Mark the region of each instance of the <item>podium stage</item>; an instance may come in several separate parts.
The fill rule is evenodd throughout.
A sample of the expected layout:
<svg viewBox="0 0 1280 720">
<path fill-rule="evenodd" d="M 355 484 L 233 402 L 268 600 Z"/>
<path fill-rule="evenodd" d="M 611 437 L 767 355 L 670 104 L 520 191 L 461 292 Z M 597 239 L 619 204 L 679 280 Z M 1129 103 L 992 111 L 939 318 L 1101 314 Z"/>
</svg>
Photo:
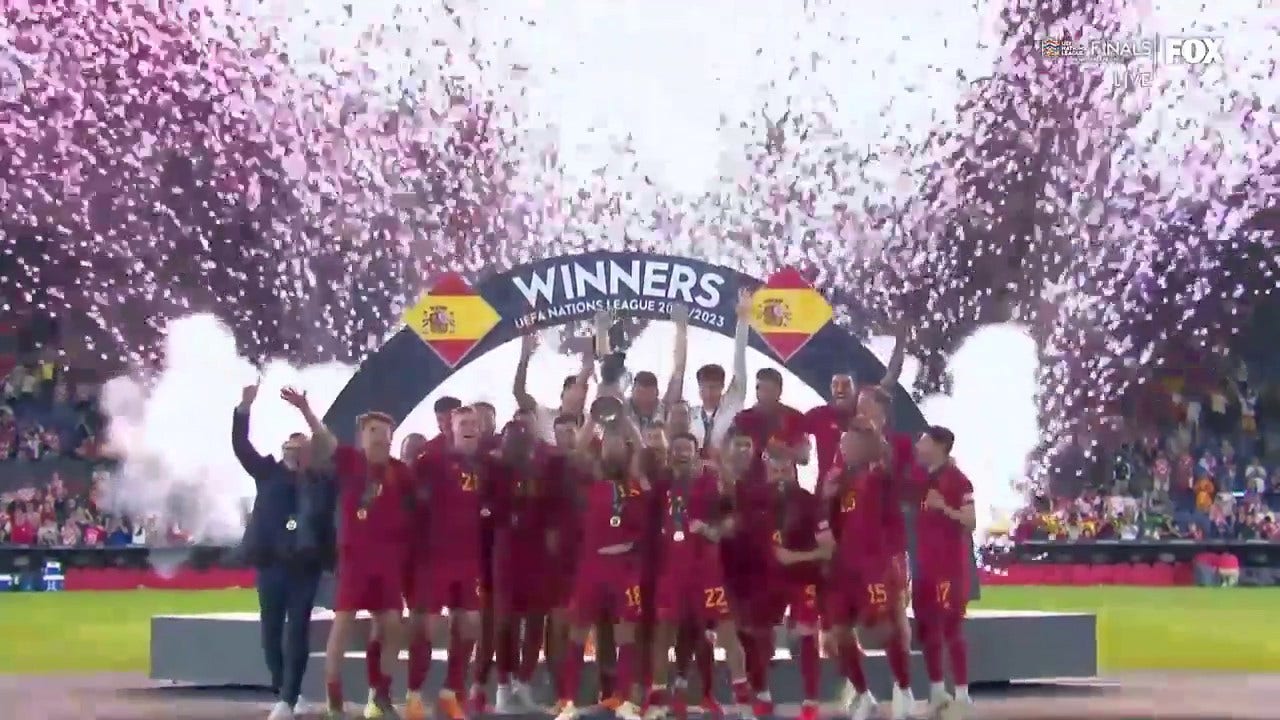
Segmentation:
<svg viewBox="0 0 1280 720">
<path fill-rule="evenodd" d="M 1069 678 L 1089 678 L 1097 674 L 1096 617 L 1091 614 L 988 610 L 972 610 L 966 620 L 971 685 Z M 268 686 L 268 675 L 262 658 L 258 618 L 254 613 L 221 613 L 196 615 L 167 615 L 152 617 L 150 678 L 208 686 Z M 800 702 L 801 698 L 799 672 L 791 657 L 789 639 L 781 627 L 771 678 L 775 702 Z M 311 641 L 312 654 L 303 686 L 305 698 L 323 698 L 323 649 L 332 619 L 331 612 L 319 610 L 312 616 Z M 368 617 L 363 616 L 343 665 L 343 680 L 347 698 L 362 699 L 367 691 L 364 667 L 364 640 L 368 635 Z M 891 684 L 887 663 L 882 652 L 868 652 L 867 674 L 876 695 L 887 698 Z M 426 691 L 433 693 L 444 677 L 444 643 L 438 640 Z M 928 689 L 920 649 L 912 649 L 912 676 L 918 698 Z M 824 661 L 822 686 L 825 697 L 832 697 L 842 682 L 834 665 Z M 392 672 L 397 696 L 403 693 L 407 658 L 403 652 Z M 544 680 L 534 690 L 544 703 L 553 699 Z M 583 674 L 584 683 L 595 677 L 589 663 Z M 594 688 L 584 687 L 582 697 L 594 696 Z"/>
</svg>

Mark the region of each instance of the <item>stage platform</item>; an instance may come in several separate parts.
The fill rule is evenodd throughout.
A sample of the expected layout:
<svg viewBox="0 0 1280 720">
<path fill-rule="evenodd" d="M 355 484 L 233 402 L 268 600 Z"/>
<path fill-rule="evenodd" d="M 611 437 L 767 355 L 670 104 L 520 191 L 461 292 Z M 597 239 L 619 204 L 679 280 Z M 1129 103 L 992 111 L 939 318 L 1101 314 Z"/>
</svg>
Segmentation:
<svg viewBox="0 0 1280 720">
<path fill-rule="evenodd" d="M 973 610 L 965 621 L 970 653 L 971 685 L 1096 676 L 1097 669 L 1096 617 L 1091 614 L 988 610 Z M 154 679 L 210 686 L 266 686 L 269 679 L 262 659 L 258 618 L 254 613 L 219 613 L 215 614 L 157 616 L 152 618 L 150 676 Z M 785 629 L 779 627 L 779 643 L 771 680 L 777 702 L 796 702 L 801 699 L 798 669 L 792 661 Z M 306 698 L 323 697 L 323 649 L 333 615 L 319 610 L 312 617 L 311 639 L 312 655 L 303 687 Z M 343 666 L 343 681 L 349 698 L 362 698 L 365 692 L 364 649 L 368 619 L 362 618 Z M 874 692 L 884 696 L 890 688 L 889 670 L 882 652 L 870 652 L 866 669 Z M 919 648 L 912 652 L 912 674 L 918 696 L 928 689 Z M 437 688 L 444 675 L 444 650 L 435 651 L 427 690 Z M 841 684 L 833 664 L 823 662 L 823 692 L 829 698 Z M 407 657 L 402 653 L 393 673 L 397 693 L 403 690 Z M 548 702 L 551 695 L 543 682 L 537 695 Z M 590 664 L 583 672 L 584 680 L 595 676 Z M 590 697 L 595 688 L 583 687 L 583 697 Z M 434 647 L 446 647 L 442 637 Z"/>
</svg>

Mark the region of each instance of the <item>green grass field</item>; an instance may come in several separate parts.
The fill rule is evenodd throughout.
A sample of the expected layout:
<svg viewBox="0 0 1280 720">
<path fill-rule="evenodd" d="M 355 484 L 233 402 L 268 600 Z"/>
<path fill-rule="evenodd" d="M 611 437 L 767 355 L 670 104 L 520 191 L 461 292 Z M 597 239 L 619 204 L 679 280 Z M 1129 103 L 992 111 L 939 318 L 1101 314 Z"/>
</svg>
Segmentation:
<svg viewBox="0 0 1280 720">
<path fill-rule="evenodd" d="M 1192 669 L 1201 670 L 1280 672 L 1280 589 L 986 587 L 981 608 L 1095 612 L 1099 617 L 1099 662 L 1104 671 Z M 154 614 L 256 611 L 256 597 L 251 590 L 195 592 L 131 591 L 122 592 L 18 593 L 0 595 L 0 673 L 52 673 L 148 670 L 149 620 Z"/>
</svg>

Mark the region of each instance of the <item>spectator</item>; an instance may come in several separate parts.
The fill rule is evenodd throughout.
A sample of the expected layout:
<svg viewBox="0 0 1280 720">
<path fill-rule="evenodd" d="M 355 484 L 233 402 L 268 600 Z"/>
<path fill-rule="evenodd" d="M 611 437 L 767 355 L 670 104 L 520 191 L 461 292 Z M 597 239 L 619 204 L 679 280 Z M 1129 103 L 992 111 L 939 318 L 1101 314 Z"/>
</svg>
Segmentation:
<svg viewBox="0 0 1280 720">
<path fill-rule="evenodd" d="M 1200 475 L 1194 486 L 1195 496 L 1195 506 L 1197 511 L 1202 512 L 1208 512 L 1213 502 L 1216 488 L 1209 472 L 1205 472 Z"/>
<path fill-rule="evenodd" d="M 115 518 L 110 525 L 111 529 L 106 538 L 106 545 L 113 547 L 121 547 L 133 544 L 134 536 L 132 531 L 123 519 Z"/>
<path fill-rule="evenodd" d="M 38 537 L 38 514 L 34 511 L 28 511 L 24 509 L 17 511 L 12 528 L 10 542 L 19 545 L 36 545 Z"/>
<path fill-rule="evenodd" d="M 59 541 L 62 546 L 73 547 L 80 544 L 81 536 L 79 527 L 74 521 L 69 521 L 62 524 Z"/>
<path fill-rule="evenodd" d="M 58 544 L 60 537 L 59 530 L 55 520 L 51 515 L 46 515 L 37 532 L 37 544 L 44 546 L 54 546 Z"/>
<path fill-rule="evenodd" d="M 1250 461 L 1244 472 L 1244 479 L 1245 491 L 1255 493 L 1261 495 L 1267 491 L 1267 474 L 1266 469 L 1259 457 L 1255 456 Z"/>
</svg>

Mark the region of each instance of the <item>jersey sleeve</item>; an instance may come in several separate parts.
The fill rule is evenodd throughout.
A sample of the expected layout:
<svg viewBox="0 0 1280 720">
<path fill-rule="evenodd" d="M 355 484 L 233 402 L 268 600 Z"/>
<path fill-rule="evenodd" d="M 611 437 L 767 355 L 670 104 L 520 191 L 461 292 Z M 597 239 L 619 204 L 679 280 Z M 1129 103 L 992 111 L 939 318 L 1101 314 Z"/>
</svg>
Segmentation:
<svg viewBox="0 0 1280 720">
<path fill-rule="evenodd" d="M 947 505 L 953 508 L 959 508 L 974 502 L 974 490 L 971 482 L 963 472 L 958 469 L 953 469 L 948 475 L 948 481 L 943 489 L 943 495 Z"/>
</svg>

